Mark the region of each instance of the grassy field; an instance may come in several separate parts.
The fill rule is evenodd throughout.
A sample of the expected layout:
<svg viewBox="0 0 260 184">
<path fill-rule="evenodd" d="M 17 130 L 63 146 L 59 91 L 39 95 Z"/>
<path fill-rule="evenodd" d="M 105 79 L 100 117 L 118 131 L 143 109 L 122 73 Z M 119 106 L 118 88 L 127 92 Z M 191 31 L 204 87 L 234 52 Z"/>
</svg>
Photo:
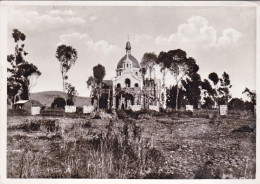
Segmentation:
<svg viewBox="0 0 260 184">
<path fill-rule="evenodd" d="M 250 115 L 229 115 L 225 117 L 214 117 L 206 118 L 171 115 L 153 116 L 146 113 L 136 119 L 130 118 L 120 119 L 114 117 L 103 119 L 90 119 L 90 117 L 83 119 L 40 117 L 26 117 L 12 116 L 8 117 L 7 158 L 7 170 L 9 178 L 176 178 L 180 179 L 207 178 L 255 178 L 256 162 L 256 143 L 255 118 Z"/>
</svg>

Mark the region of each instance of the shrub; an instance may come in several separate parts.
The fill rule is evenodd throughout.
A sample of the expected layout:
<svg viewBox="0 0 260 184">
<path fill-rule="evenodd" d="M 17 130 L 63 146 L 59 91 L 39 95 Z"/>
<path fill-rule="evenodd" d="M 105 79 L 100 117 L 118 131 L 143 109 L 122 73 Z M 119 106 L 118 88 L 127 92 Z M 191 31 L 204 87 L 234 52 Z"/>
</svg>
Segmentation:
<svg viewBox="0 0 260 184">
<path fill-rule="evenodd" d="M 9 116 L 26 116 L 30 115 L 30 112 L 24 109 L 8 109 L 7 114 Z"/>
<path fill-rule="evenodd" d="M 41 112 L 40 112 L 42 116 L 58 116 L 59 117 L 64 116 L 65 112 L 64 109 L 49 109 L 45 110 L 42 111 L 41 109 Z"/>
<path fill-rule="evenodd" d="M 66 102 L 64 98 L 58 97 L 56 98 L 55 98 L 51 105 L 52 109 L 53 107 L 64 108 L 66 103 Z"/>
<path fill-rule="evenodd" d="M 118 118 L 120 119 L 124 119 L 128 117 L 128 116 L 124 110 L 118 110 L 117 113 Z"/>
<path fill-rule="evenodd" d="M 67 105 L 72 106 L 74 105 L 74 101 L 71 99 L 67 99 Z"/>
<path fill-rule="evenodd" d="M 76 113 L 79 114 L 83 114 L 83 107 L 76 107 Z"/>
<path fill-rule="evenodd" d="M 83 128 L 90 128 L 92 124 L 90 120 L 86 120 L 88 121 L 85 121 L 82 125 Z"/>
<path fill-rule="evenodd" d="M 94 112 L 92 115 L 92 119 L 101 119 L 100 113 L 98 112 Z"/>
</svg>

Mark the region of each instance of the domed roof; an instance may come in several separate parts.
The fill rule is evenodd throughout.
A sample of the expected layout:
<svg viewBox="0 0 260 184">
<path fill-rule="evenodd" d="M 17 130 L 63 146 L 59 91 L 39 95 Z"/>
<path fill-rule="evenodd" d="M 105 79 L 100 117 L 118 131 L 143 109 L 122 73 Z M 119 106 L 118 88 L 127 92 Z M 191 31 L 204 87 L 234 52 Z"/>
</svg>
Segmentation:
<svg viewBox="0 0 260 184">
<path fill-rule="evenodd" d="M 130 54 L 127 54 L 126 54 L 123 58 L 122 57 L 118 63 L 117 68 L 117 69 L 122 68 L 123 68 L 123 62 L 127 59 L 127 55 L 128 55 L 129 60 L 132 61 L 132 68 L 140 68 L 140 66 L 136 58 Z"/>
<path fill-rule="evenodd" d="M 131 45 L 129 41 L 127 41 L 125 49 L 126 49 L 126 54 L 123 58 L 122 57 L 118 63 L 117 68 L 117 69 L 122 68 L 123 68 L 123 63 L 127 58 L 127 56 L 129 60 L 132 61 L 132 68 L 140 68 L 140 66 L 137 60 L 134 56 L 131 55 Z"/>
</svg>

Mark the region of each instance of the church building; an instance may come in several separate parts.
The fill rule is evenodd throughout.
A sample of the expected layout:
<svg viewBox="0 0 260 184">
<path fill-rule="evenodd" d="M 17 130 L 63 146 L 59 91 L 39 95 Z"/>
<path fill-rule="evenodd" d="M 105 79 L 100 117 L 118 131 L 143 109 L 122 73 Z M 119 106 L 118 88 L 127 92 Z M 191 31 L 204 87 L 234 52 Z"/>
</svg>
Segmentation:
<svg viewBox="0 0 260 184">
<path fill-rule="evenodd" d="M 160 80 L 155 77 L 152 79 L 152 83 L 148 83 L 146 79 L 144 82 L 142 74 L 140 71 L 141 68 L 139 63 L 135 57 L 131 53 L 131 45 L 129 41 L 127 41 L 125 49 L 126 49 L 126 53 L 119 61 L 117 65 L 116 71 L 116 75 L 112 80 L 105 80 L 104 82 L 109 89 L 109 94 L 107 103 L 109 108 L 116 109 L 131 109 L 134 107 L 138 107 L 138 109 L 147 108 L 154 108 L 158 110 L 160 106 L 162 108 L 163 92 Z"/>
</svg>

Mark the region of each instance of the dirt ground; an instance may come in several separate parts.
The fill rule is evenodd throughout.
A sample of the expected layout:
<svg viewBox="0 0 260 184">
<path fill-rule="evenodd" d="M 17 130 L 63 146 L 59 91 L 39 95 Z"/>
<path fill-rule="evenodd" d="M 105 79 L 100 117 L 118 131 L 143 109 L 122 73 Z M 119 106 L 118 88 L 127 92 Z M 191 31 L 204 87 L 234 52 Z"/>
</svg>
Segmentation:
<svg viewBox="0 0 260 184">
<path fill-rule="evenodd" d="M 176 178 L 183 179 L 206 178 L 255 178 L 256 162 L 256 121 L 253 116 L 229 115 L 226 117 L 202 118 L 194 117 L 178 117 L 174 115 L 155 116 L 147 115 L 146 117 L 125 120 L 117 119 L 112 120 L 108 119 L 80 119 L 41 117 L 32 117 L 8 116 L 7 145 L 7 150 L 8 178 L 26 177 L 31 178 L 62 177 L 71 177 L 72 175 L 62 175 L 65 171 L 70 173 L 70 169 L 75 167 L 82 168 L 77 175 L 78 177 L 101 178 L 131 178 L 127 173 L 135 172 L 130 169 L 126 170 L 128 166 L 121 170 L 112 169 L 114 162 L 110 160 L 116 157 L 111 152 L 107 151 L 91 152 L 88 146 L 83 146 L 90 144 L 85 142 L 81 144 L 80 140 L 87 140 L 101 134 L 106 134 L 110 131 L 116 135 L 123 134 L 125 124 L 129 123 L 123 138 L 127 136 L 134 152 L 138 156 L 138 144 L 133 137 L 135 136 L 132 130 L 137 127 L 140 129 L 139 139 L 148 149 L 159 150 L 160 154 L 154 157 L 163 158 L 163 161 L 156 159 L 151 159 L 152 162 L 158 162 L 159 166 L 155 169 L 143 167 L 140 171 L 141 175 L 137 175 L 133 178 Z M 21 125 L 35 121 L 54 121 L 59 124 L 59 135 L 55 130 L 51 131 L 50 128 L 45 128 L 40 125 L 29 129 Z M 84 160 L 88 165 L 84 165 L 81 158 L 69 164 L 75 156 L 78 149 L 85 154 L 90 154 L 93 160 Z M 95 173 L 90 171 L 91 163 L 94 165 Z M 80 148 L 71 146 L 69 145 L 73 143 L 80 145 Z M 85 168 L 88 168 L 88 174 L 81 173 Z M 109 172 L 117 171 L 121 174 L 114 175 Z M 59 169 L 61 174 L 51 175 Z M 167 173 L 167 175 L 154 176 L 159 173 Z M 145 165 L 151 165 L 146 158 Z M 95 160 L 102 158 L 99 163 Z M 107 173 L 103 170 L 107 167 Z M 113 122 L 113 126 L 109 125 Z M 120 159 L 116 161 L 124 161 Z"/>
</svg>

